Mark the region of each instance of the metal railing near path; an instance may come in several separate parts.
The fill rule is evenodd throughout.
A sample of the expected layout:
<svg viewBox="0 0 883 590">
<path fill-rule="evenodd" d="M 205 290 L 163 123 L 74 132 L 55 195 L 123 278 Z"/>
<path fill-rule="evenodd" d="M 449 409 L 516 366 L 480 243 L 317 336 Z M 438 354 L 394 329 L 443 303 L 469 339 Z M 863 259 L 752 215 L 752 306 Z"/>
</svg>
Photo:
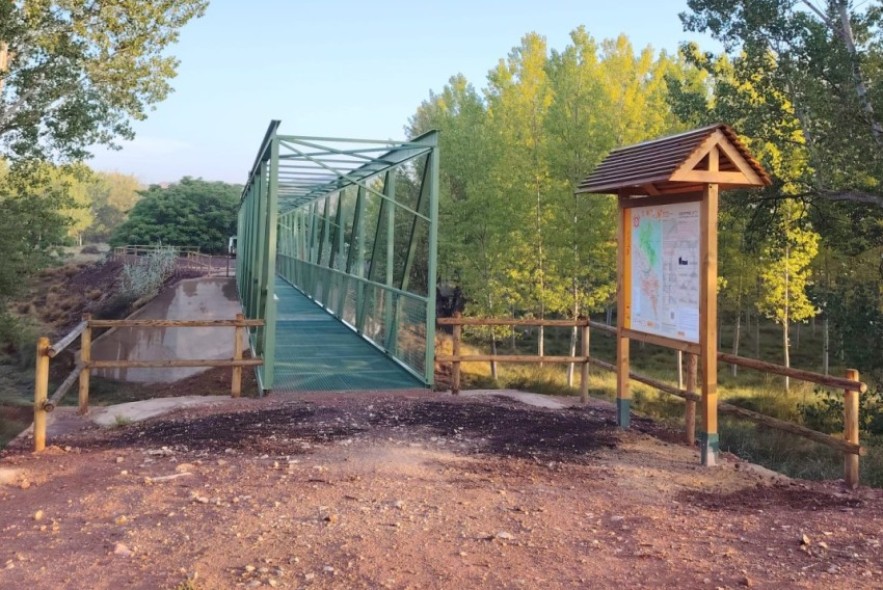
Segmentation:
<svg viewBox="0 0 883 590">
<path fill-rule="evenodd" d="M 261 358 L 243 359 L 243 344 L 246 328 L 264 326 L 264 321 L 247 319 L 239 313 L 234 320 L 178 320 L 150 319 L 96 320 L 87 315 L 71 332 L 53 344 L 47 337 L 40 337 L 37 343 L 34 406 L 34 449 L 37 453 L 45 448 L 47 415 L 57 406 L 75 383 L 79 383 L 79 414 L 87 414 L 89 405 L 90 378 L 92 370 L 111 368 L 169 368 L 192 367 L 232 367 L 231 397 L 240 397 L 243 367 L 258 366 L 264 364 Z M 147 360 L 129 359 L 107 360 L 93 360 L 91 354 L 93 329 L 130 328 L 156 329 L 161 328 L 202 328 L 206 327 L 235 328 L 233 357 L 228 359 L 165 359 Z M 51 397 L 48 395 L 50 360 L 74 343 L 80 339 L 80 349 L 74 369 L 58 387 Z"/>
<path fill-rule="evenodd" d="M 588 402 L 588 388 L 589 366 L 594 366 L 615 372 L 615 364 L 591 356 L 589 350 L 591 328 L 608 335 L 616 335 L 616 327 L 592 321 L 586 318 L 558 320 L 494 318 L 465 318 L 456 313 L 454 318 L 437 318 L 438 326 L 452 326 L 452 355 L 436 354 L 436 362 L 451 364 L 452 393 L 459 394 L 461 381 L 461 362 L 547 363 L 578 364 L 581 368 L 579 390 L 582 402 Z M 806 438 L 841 452 L 844 459 L 844 479 L 848 487 L 857 487 L 859 480 L 859 457 L 866 453 L 859 441 L 859 395 L 867 390 L 867 385 L 859 380 L 859 372 L 847 369 L 845 377 L 836 377 L 719 352 L 718 361 L 768 373 L 785 376 L 827 387 L 844 390 L 844 429 L 842 438 L 810 429 L 804 426 L 775 418 L 725 402 L 718 402 L 719 413 L 738 417 L 774 429 Z M 462 330 L 466 326 L 534 326 L 580 328 L 580 354 L 576 356 L 565 356 L 461 354 Z M 687 367 L 685 385 L 683 389 L 633 371 L 629 373 L 630 379 L 685 400 L 685 442 L 691 446 L 695 443 L 696 405 L 700 400 L 697 384 L 697 355 L 687 352 Z"/>
</svg>

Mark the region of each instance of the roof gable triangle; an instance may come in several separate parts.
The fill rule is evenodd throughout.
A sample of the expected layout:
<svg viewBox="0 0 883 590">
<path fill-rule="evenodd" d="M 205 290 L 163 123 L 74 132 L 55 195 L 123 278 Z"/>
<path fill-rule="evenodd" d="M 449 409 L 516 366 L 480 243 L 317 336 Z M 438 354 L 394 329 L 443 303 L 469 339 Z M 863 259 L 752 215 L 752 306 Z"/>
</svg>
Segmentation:
<svg viewBox="0 0 883 590">
<path fill-rule="evenodd" d="M 741 185 L 762 185 L 763 181 L 751 165 L 720 129 L 708 136 L 672 174 L 668 181 L 675 182 L 696 182 Z M 716 161 L 718 165 L 708 166 L 710 161 Z M 717 158 L 710 157 L 713 151 L 717 152 Z"/>
</svg>

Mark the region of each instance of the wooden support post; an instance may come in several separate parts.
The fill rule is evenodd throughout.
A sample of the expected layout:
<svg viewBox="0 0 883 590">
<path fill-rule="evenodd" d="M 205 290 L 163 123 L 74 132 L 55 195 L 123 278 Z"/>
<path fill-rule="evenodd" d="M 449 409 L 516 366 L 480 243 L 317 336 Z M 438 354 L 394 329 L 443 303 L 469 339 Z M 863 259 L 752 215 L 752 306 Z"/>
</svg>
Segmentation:
<svg viewBox="0 0 883 590">
<path fill-rule="evenodd" d="M 718 223 L 718 184 L 707 184 L 700 205 L 700 313 L 699 338 L 700 342 L 702 430 L 700 434 L 700 444 L 701 462 L 705 467 L 718 465 L 719 447 L 718 418 L 717 369 L 718 358 L 717 349 L 718 338 L 717 329 L 717 277 Z M 718 148 L 713 148 L 709 154 L 709 171 L 718 172 Z"/>
<path fill-rule="evenodd" d="M 844 393 L 844 439 L 849 443 L 859 444 L 859 391 L 847 389 Z M 859 455 L 850 453 L 844 453 L 844 479 L 847 487 L 854 489 L 859 485 Z M 859 374 L 857 370 L 847 369 L 845 377 L 854 381 L 859 381 Z"/>
<path fill-rule="evenodd" d="M 81 337 L 81 350 L 80 355 L 83 368 L 79 377 L 79 401 L 78 414 L 83 415 L 88 414 L 89 392 L 90 384 L 92 328 L 89 324 L 91 318 L 91 314 L 84 314 L 83 321 L 87 323 Z"/>
<path fill-rule="evenodd" d="M 243 357 L 243 340 L 245 327 L 244 326 L 244 315 L 240 313 L 236 317 L 237 324 L 235 328 L 234 354 L 233 361 L 240 361 Z M 235 366 L 232 368 L 231 387 L 231 397 L 236 398 L 240 397 L 241 393 L 242 373 L 242 366 Z"/>
<path fill-rule="evenodd" d="M 631 313 L 629 306 L 631 284 L 629 267 L 631 254 L 631 246 L 628 240 L 629 234 L 628 230 L 629 210 L 623 206 L 628 202 L 627 196 L 619 195 L 618 240 L 619 245 L 617 261 L 618 269 L 618 295 L 616 349 L 617 386 L 616 417 L 618 426 L 625 429 L 630 427 L 630 407 L 631 397 L 629 376 L 630 370 L 629 347 L 629 339 L 624 332 L 630 327 L 629 320 Z"/>
<path fill-rule="evenodd" d="M 460 391 L 461 369 L 461 364 L 459 360 L 452 361 L 452 382 L 451 389 L 453 395 L 458 395 Z M 452 349 L 452 353 L 454 357 L 459 357 L 461 353 L 461 339 L 462 327 L 459 323 L 453 326 Z M 454 318 L 459 319 L 462 312 L 454 311 Z"/>
<path fill-rule="evenodd" d="M 685 410 L 685 441 L 689 447 L 695 446 L 696 418 L 696 401 L 692 399 L 687 399 Z M 694 354 L 690 353 L 686 353 L 687 362 L 686 383 L 686 391 L 695 394 L 697 389 L 698 357 Z"/>
<path fill-rule="evenodd" d="M 580 391 L 581 403 L 588 403 L 588 394 L 590 343 L 590 330 L 587 320 L 586 324 L 580 327 L 581 333 L 581 344 L 580 355 L 587 359 L 581 364 L 580 383 Z M 579 318 L 583 320 L 588 318 Z"/>
<path fill-rule="evenodd" d="M 35 387 L 34 402 L 34 424 L 33 431 L 35 452 L 43 451 L 45 447 L 47 419 L 47 412 L 45 406 L 48 397 L 49 367 L 50 359 L 49 354 L 50 342 L 47 337 L 40 337 L 37 342 L 36 355 Z"/>
</svg>

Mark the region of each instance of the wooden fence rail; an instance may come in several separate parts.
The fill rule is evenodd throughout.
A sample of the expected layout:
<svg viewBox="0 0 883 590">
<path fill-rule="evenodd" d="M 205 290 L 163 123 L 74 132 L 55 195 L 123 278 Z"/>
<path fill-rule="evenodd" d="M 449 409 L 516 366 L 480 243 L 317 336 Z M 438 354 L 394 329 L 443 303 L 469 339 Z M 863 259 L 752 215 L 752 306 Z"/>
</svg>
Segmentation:
<svg viewBox="0 0 883 590">
<path fill-rule="evenodd" d="M 551 363 L 576 364 L 581 365 L 580 394 L 583 403 L 588 400 L 588 372 L 591 365 L 615 372 L 615 364 L 591 356 L 589 352 L 589 330 L 593 328 L 608 334 L 616 334 L 615 327 L 582 318 L 567 320 L 487 318 L 462 318 L 457 312 L 453 318 L 438 318 L 438 324 L 453 326 L 453 355 L 436 355 L 436 362 L 452 364 L 452 393 L 456 395 L 460 392 L 461 362 L 474 362 Z M 865 453 L 859 442 L 859 394 L 867 391 L 867 384 L 860 382 L 858 371 L 848 370 L 843 378 L 783 366 L 767 362 L 719 352 L 718 361 L 773 374 L 781 375 L 844 391 L 844 434 L 842 438 L 816 431 L 797 424 L 781 420 L 724 402 L 718 404 L 719 413 L 735 416 L 771 428 L 806 438 L 841 452 L 844 457 L 844 480 L 849 487 L 856 487 L 859 480 L 859 457 Z M 499 355 L 477 354 L 465 355 L 461 353 L 462 326 L 518 326 L 581 327 L 580 356 Z M 628 373 L 631 379 L 685 400 L 685 441 L 692 446 L 695 440 L 696 403 L 701 399 L 697 391 L 697 355 L 687 351 L 687 370 L 686 389 L 681 389 L 659 380 L 632 371 Z"/>
<path fill-rule="evenodd" d="M 155 252 L 161 250 L 172 248 L 177 251 L 180 255 L 184 256 L 191 252 L 199 252 L 199 246 L 174 246 L 152 245 L 127 245 L 125 246 L 119 246 L 113 249 L 111 253 L 111 257 L 116 258 L 124 258 L 130 256 L 138 256 L 147 255 Z"/>
<path fill-rule="evenodd" d="M 47 337 L 38 338 L 37 346 L 34 409 L 34 448 L 37 453 L 45 448 L 47 414 L 55 408 L 75 383 L 79 382 L 79 411 L 82 415 L 88 412 L 91 370 L 107 368 L 232 367 L 231 397 L 241 396 L 242 368 L 263 365 L 263 359 L 243 359 L 243 343 L 246 328 L 264 326 L 264 320 L 248 320 L 240 313 L 234 320 L 94 320 L 88 315 L 68 334 L 52 345 Z M 92 329 L 128 327 L 155 328 L 231 327 L 235 329 L 233 359 L 180 359 L 140 360 L 135 359 L 101 360 L 91 359 Z M 50 360 L 75 342 L 80 337 L 79 360 L 74 369 L 59 386 L 50 399 L 48 395 Z"/>
</svg>

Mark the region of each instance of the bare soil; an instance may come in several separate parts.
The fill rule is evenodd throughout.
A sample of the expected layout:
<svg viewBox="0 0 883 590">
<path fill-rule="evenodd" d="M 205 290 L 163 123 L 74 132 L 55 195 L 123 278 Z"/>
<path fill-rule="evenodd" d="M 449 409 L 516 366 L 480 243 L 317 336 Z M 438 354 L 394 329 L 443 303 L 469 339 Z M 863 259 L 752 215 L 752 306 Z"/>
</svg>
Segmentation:
<svg viewBox="0 0 883 590">
<path fill-rule="evenodd" d="M 420 392 L 407 394 L 324 394 L 233 400 L 224 406 L 195 410 L 110 430 L 90 428 L 52 440 L 57 445 L 40 455 L 31 455 L 24 445 L 4 450 L 0 462 L 0 559 L 0 588 L 397 588 L 880 588 L 883 583 L 883 500 L 880 490 L 845 491 L 838 482 L 805 482 L 767 475 L 730 456 L 714 470 L 699 467 L 697 451 L 676 442 L 677 435 L 640 419 L 628 433 L 615 429 L 611 406 L 601 403 L 562 410 L 540 409 L 502 398 L 462 398 Z"/>
</svg>

